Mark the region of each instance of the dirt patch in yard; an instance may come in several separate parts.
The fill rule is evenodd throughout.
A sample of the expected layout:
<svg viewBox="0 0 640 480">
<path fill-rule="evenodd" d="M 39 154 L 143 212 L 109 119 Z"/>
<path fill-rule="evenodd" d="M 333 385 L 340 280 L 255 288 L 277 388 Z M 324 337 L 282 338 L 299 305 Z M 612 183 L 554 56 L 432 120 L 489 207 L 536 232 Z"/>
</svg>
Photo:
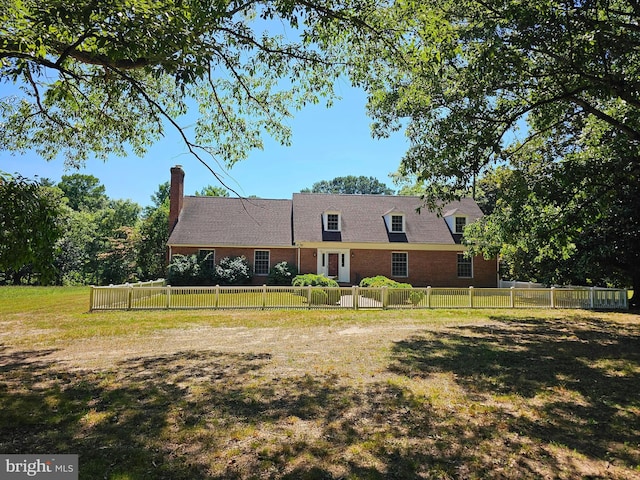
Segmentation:
<svg viewBox="0 0 640 480">
<path fill-rule="evenodd" d="M 422 330 L 420 325 L 386 325 L 294 328 L 276 327 L 268 328 L 226 327 L 220 328 L 197 326 L 181 329 L 169 329 L 149 335 L 103 338 L 97 337 L 70 342 L 62 348 L 52 351 L 42 358 L 59 364 L 71 369 L 102 369 L 131 358 L 151 357 L 189 351 L 240 354 L 269 355 L 269 370 L 286 373 L 290 375 L 303 375 L 329 371 L 341 376 L 366 381 L 376 378 L 371 372 L 380 373 L 386 369 L 389 353 L 395 343 Z"/>
<path fill-rule="evenodd" d="M 585 478 L 640 479 L 640 326 L 631 316 L 622 323 L 593 315 L 555 314 L 546 317 L 491 314 L 481 320 L 437 322 L 415 320 L 403 313 L 392 313 L 393 321 L 343 321 L 328 325 L 255 327 L 241 323 L 225 327 L 194 323 L 184 327 L 159 329 L 150 333 L 60 340 L 42 348 L 13 347 L 6 342 L 0 351 L 0 450 L 7 453 L 38 452 L 80 453 L 80 479 L 336 479 Z"/>
</svg>

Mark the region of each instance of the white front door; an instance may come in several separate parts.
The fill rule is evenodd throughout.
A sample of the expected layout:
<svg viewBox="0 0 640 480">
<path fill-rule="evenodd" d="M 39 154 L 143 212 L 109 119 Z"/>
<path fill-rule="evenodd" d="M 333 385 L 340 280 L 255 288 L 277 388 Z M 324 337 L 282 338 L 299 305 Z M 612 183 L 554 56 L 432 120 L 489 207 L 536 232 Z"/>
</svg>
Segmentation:
<svg viewBox="0 0 640 480">
<path fill-rule="evenodd" d="M 317 272 L 335 280 L 341 283 L 350 283 L 350 250 L 318 249 L 317 256 L 318 261 Z"/>
</svg>

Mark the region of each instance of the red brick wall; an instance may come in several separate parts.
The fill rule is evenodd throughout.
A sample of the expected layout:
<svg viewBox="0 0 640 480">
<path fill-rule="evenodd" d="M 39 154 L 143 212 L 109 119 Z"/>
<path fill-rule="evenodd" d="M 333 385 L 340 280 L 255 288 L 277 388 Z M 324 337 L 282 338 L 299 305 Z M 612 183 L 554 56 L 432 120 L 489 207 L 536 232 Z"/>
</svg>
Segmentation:
<svg viewBox="0 0 640 480">
<path fill-rule="evenodd" d="M 475 281 L 474 286 L 478 287 L 493 288 L 498 286 L 498 262 L 496 258 L 485 260 L 482 256 L 474 257 L 474 277 Z"/>
<path fill-rule="evenodd" d="M 362 278 L 382 275 L 400 282 L 405 282 L 417 287 L 431 286 L 436 287 L 497 287 L 497 263 L 495 259 L 485 260 L 481 257 L 474 257 L 473 262 L 473 278 L 457 278 L 457 252 L 419 251 L 408 251 L 408 277 L 392 277 L 391 272 L 391 251 L 377 250 L 351 250 L 352 255 L 350 261 L 351 284 L 357 285 Z M 302 249 L 300 256 L 301 262 L 300 273 L 317 273 L 317 260 L 313 255 L 316 249 Z"/>
<path fill-rule="evenodd" d="M 252 267 L 253 265 L 255 248 L 219 247 L 202 247 L 202 249 L 211 250 L 215 250 L 215 260 L 216 264 L 223 258 L 228 257 L 245 256 Z M 293 265 L 297 264 L 297 248 L 260 248 L 256 250 L 270 250 L 270 268 L 276 264 L 285 261 Z M 185 255 L 198 255 L 200 247 L 172 247 L 171 253 L 174 255 L 178 254 Z M 264 285 L 267 281 L 267 275 L 254 275 L 252 282 L 253 285 Z"/>
<path fill-rule="evenodd" d="M 397 281 L 409 283 L 417 287 L 431 286 L 436 287 L 497 287 L 497 263 L 495 259 L 485 260 L 481 257 L 474 257 L 473 262 L 473 278 L 457 278 L 457 252 L 417 251 L 408 251 L 409 277 L 392 277 L 391 272 L 391 251 L 377 250 L 351 250 L 352 255 L 350 259 L 351 284 L 357 285 L 362 278 L 383 275 Z M 284 260 L 296 266 L 298 262 L 298 249 L 293 248 L 264 248 L 270 251 L 270 267 Z M 216 263 L 222 258 L 229 256 L 245 256 L 252 266 L 255 248 L 215 247 L 215 254 Z M 317 264 L 316 249 L 300 249 L 300 273 L 317 273 Z M 172 254 L 198 255 L 199 247 L 172 247 Z M 267 276 L 254 276 L 252 284 L 259 285 L 266 283 Z"/>
<path fill-rule="evenodd" d="M 317 259 L 316 255 L 317 251 L 316 249 L 300 249 L 300 263 L 299 270 L 301 274 L 312 273 L 317 273 Z"/>
</svg>

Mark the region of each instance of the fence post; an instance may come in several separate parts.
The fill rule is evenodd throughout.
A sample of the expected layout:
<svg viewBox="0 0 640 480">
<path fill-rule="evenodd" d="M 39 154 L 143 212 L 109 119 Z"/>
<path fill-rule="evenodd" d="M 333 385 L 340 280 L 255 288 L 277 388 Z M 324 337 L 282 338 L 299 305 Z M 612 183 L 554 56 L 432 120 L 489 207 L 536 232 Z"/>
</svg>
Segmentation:
<svg viewBox="0 0 640 480">
<path fill-rule="evenodd" d="M 263 284 L 262 293 L 262 310 L 264 310 L 266 306 L 266 299 L 267 289 L 266 284 Z"/>
<path fill-rule="evenodd" d="M 555 308 L 555 287 L 551 287 L 550 290 L 550 296 L 551 308 Z"/>
<path fill-rule="evenodd" d="M 469 307 L 473 309 L 474 286 L 469 286 Z"/>
<path fill-rule="evenodd" d="M 594 310 L 595 300 L 595 287 L 591 287 L 590 290 L 589 298 L 590 302 L 590 309 Z"/>
<path fill-rule="evenodd" d="M 352 301 L 354 310 L 358 310 L 359 308 L 359 287 L 354 285 L 353 287 L 352 285 Z"/>
<path fill-rule="evenodd" d="M 214 309 L 218 309 L 219 307 L 219 302 L 220 286 L 218 285 L 216 285 L 215 290 L 215 296 L 214 305 Z"/>
<path fill-rule="evenodd" d="M 382 307 L 383 309 L 387 309 L 388 305 L 388 287 L 384 286 L 382 287 L 381 288 L 381 293 Z"/>
<path fill-rule="evenodd" d="M 94 288 L 95 288 L 92 284 L 90 287 L 90 307 L 89 312 L 93 311 L 94 307 Z"/>
<path fill-rule="evenodd" d="M 311 296 L 312 298 L 311 291 L 311 287 L 309 284 L 307 287 L 307 295 L 308 309 L 311 309 Z"/>
<path fill-rule="evenodd" d="M 167 285 L 166 288 L 166 308 L 167 310 L 171 308 L 171 285 Z"/>
<path fill-rule="evenodd" d="M 431 286 L 427 286 L 427 297 L 426 304 L 427 308 L 431 308 Z"/>
<path fill-rule="evenodd" d="M 127 294 L 127 310 L 131 310 L 132 306 L 133 292 L 133 285 L 127 283 L 126 285 L 128 289 Z"/>
<path fill-rule="evenodd" d="M 511 308 L 515 308 L 515 288 L 516 287 L 512 286 L 510 288 L 510 306 Z"/>
</svg>

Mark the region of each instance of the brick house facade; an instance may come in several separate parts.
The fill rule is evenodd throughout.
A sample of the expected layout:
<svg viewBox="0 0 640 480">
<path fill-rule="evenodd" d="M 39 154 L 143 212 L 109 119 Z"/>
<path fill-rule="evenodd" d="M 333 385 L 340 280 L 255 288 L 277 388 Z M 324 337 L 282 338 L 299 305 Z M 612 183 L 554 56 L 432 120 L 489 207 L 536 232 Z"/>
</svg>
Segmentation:
<svg viewBox="0 0 640 480">
<path fill-rule="evenodd" d="M 216 197 L 184 196 L 184 172 L 180 166 L 171 168 L 171 176 L 168 255 L 213 254 L 208 258 L 215 263 L 227 256 L 245 256 L 254 270 L 253 284 L 265 284 L 269 269 L 279 262 L 285 261 L 296 266 L 300 273 L 318 273 L 334 278 L 342 285 L 357 285 L 362 278 L 380 275 L 418 287 L 496 287 L 498 278 L 497 259 L 486 260 L 481 257 L 467 258 L 464 254 L 466 249 L 461 243 L 461 232 L 465 225 L 481 217 L 482 213 L 473 199 L 465 199 L 444 206 L 442 216 L 423 210 L 418 214 L 419 197 L 369 195 L 294 194 L 291 200 L 251 199 Z"/>
</svg>

